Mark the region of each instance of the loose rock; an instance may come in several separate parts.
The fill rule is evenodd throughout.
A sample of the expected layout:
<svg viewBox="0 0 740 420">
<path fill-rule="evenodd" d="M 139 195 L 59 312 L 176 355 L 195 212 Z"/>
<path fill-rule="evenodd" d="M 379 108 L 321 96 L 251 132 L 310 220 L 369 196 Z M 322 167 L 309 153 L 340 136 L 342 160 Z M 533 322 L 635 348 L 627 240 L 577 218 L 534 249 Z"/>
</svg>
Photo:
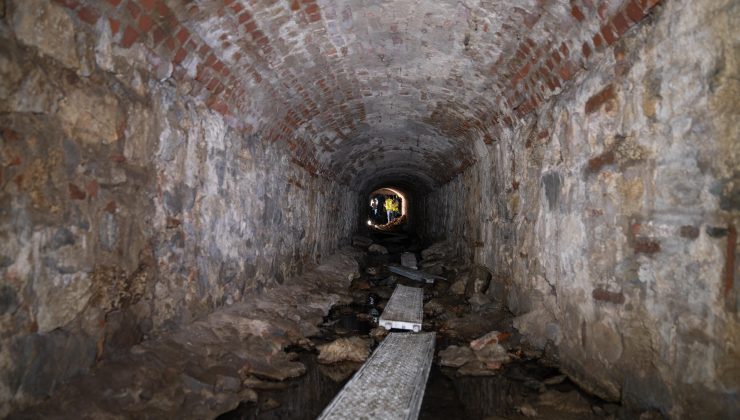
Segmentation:
<svg viewBox="0 0 740 420">
<path fill-rule="evenodd" d="M 543 383 L 546 385 L 550 386 L 557 385 L 563 382 L 567 377 L 566 375 L 560 374 L 562 375 L 557 375 L 544 380 Z"/>
<path fill-rule="evenodd" d="M 363 339 L 359 337 L 352 337 L 348 338 L 340 338 L 331 343 L 318 346 L 319 354 L 318 359 L 319 363 L 329 364 L 343 361 L 364 362 L 370 354 L 369 348 L 370 344 L 368 340 Z"/>
<path fill-rule="evenodd" d="M 388 334 L 388 329 L 387 331 L 384 327 L 380 327 L 380 326 L 375 328 L 370 331 L 370 335 L 376 342 L 380 342 L 384 340 L 387 336 Z"/>
<path fill-rule="evenodd" d="M 450 367 L 458 368 L 468 363 L 476 360 L 476 357 L 473 351 L 468 347 L 462 347 L 454 345 L 451 345 L 444 350 L 439 352 L 440 361 L 440 365 Z"/>
<path fill-rule="evenodd" d="M 352 239 L 352 245 L 357 247 L 366 248 L 373 244 L 373 241 L 369 238 L 362 236 L 354 236 Z"/>
<path fill-rule="evenodd" d="M 441 314 L 445 312 L 445 306 L 437 300 L 433 299 L 426 303 L 423 308 L 425 315 L 431 316 L 435 316 Z"/>
<path fill-rule="evenodd" d="M 375 254 L 387 255 L 389 253 L 388 252 L 387 248 L 381 245 L 377 244 L 373 244 L 369 246 L 368 251 L 369 252 Z"/>
<path fill-rule="evenodd" d="M 488 269 L 482 266 L 476 265 L 471 269 L 465 289 L 465 296 L 468 300 L 477 294 L 484 294 L 488 289 L 492 275 Z"/>
<path fill-rule="evenodd" d="M 457 295 L 462 295 L 465 293 L 466 283 L 466 279 L 457 279 L 452 285 L 449 290 L 453 293 Z"/>
<path fill-rule="evenodd" d="M 537 412 L 530 404 L 524 404 L 518 408 L 521 414 L 527 417 L 536 417 L 538 413 Z"/>
<path fill-rule="evenodd" d="M 494 330 L 477 339 L 471 341 L 470 345 L 471 349 L 476 351 L 480 350 L 489 345 L 494 344 L 499 344 L 499 337 L 504 335 L 500 332 Z"/>
</svg>

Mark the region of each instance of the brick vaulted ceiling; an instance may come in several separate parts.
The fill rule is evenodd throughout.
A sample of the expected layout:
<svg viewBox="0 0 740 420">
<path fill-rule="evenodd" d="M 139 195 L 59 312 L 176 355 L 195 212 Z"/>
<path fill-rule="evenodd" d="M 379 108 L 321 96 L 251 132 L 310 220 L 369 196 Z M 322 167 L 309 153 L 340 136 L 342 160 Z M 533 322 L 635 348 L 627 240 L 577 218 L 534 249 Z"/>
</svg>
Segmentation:
<svg viewBox="0 0 740 420">
<path fill-rule="evenodd" d="M 614 42 L 649 12 L 657 0 L 56 0 L 74 11 L 81 20 L 109 31 L 120 48 L 142 47 L 149 53 L 152 72 L 162 78 L 171 77 L 235 125 L 264 142 L 286 141 L 295 162 L 308 170 L 355 186 L 362 179 L 386 180 L 401 179 L 430 188 L 448 180 L 474 162 L 483 145 L 495 141 L 502 125 L 509 125 L 557 93 L 605 46 Z"/>
</svg>

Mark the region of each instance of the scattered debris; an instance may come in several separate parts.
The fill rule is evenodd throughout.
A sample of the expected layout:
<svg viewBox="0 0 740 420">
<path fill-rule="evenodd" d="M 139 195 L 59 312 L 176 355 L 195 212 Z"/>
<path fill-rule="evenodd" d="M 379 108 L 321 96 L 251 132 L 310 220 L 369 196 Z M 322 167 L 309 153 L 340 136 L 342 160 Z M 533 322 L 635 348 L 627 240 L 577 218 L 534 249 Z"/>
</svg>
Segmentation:
<svg viewBox="0 0 740 420">
<path fill-rule="evenodd" d="M 422 259 L 421 264 L 421 268 L 427 272 L 434 274 L 442 274 L 443 270 L 446 268 L 459 265 L 459 261 L 455 261 L 457 259 L 452 247 L 446 242 L 438 242 L 420 252 Z"/>
<path fill-rule="evenodd" d="M 392 272 L 414 280 L 421 281 L 428 283 L 434 283 L 435 280 L 444 280 L 444 277 L 432 274 L 422 271 L 404 267 L 396 265 L 388 265 L 388 269 Z"/>
</svg>

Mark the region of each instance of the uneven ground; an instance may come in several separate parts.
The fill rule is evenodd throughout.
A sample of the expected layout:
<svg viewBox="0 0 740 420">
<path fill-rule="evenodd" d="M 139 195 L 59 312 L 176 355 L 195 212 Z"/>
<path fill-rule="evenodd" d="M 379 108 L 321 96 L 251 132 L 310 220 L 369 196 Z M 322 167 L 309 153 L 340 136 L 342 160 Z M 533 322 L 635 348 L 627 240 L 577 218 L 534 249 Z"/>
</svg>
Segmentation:
<svg viewBox="0 0 740 420">
<path fill-rule="evenodd" d="M 495 370 L 475 369 L 466 373 L 454 368 L 440 366 L 440 357 L 436 356 L 423 403 L 420 418 L 446 420 L 454 418 L 521 419 L 534 417 L 565 420 L 588 419 L 663 419 L 658 412 L 634 412 L 620 405 L 606 402 L 584 391 L 559 371 L 557 361 L 553 356 L 534 349 L 522 341 L 522 337 L 513 326 L 513 316 L 503 304 L 492 299 L 482 305 L 470 305 L 463 295 L 449 290 L 455 279 L 469 270 L 469 265 L 442 257 L 442 274 L 451 280 L 423 286 L 417 282 L 390 274 L 384 266 L 388 263 L 399 263 L 401 252 L 411 250 L 420 256 L 418 243 L 410 239 L 387 242 L 388 235 L 379 235 L 374 238 L 391 252 L 386 255 L 369 253 L 361 276 L 351 282 L 352 303 L 334 306 L 320 327 L 320 334 L 310 338 L 316 346 L 341 338 L 356 337 L 373 340 L 372 349 L 384 338 L 378 335 L 370 315 L 372 308 L 381 311 L 397 284 L 425 288 L 425 310 L 424 331 L 437 331 L 437 355 L 451 345 L 465 346 L 473 340 L 493 330 L 505 333 L 504 346 L 514 359 Z M 269 385 L 258 391 L 259 396 L 256 401 L 243 402 L 236 410 L 223 414 L 219 419 L 314 419 L 360 366 L 358 362 L 339 362 L 328 365 L 317 363 L 315 352 L 304 348 L 293 348 L 300 354 L 299 359 L 307 365 L 307 374 L 303 377 Z"/>
</svg>

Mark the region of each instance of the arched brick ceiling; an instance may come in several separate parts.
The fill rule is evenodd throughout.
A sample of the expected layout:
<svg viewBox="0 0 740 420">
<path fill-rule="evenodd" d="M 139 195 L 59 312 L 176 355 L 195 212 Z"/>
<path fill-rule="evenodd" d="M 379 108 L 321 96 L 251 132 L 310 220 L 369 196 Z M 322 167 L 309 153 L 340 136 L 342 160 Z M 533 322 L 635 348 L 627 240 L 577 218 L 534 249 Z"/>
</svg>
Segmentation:
<svg viewBox="0 0 740 420">
<path fill-rule="evenodd" d="M 496 141 L 501 125 L 509 125 L 561 90 L 596 51 L 618 38 L 656 2 L 647 0 L 162 0 L 79 1 L 124 23 L 118 36 L 124 48 L 138 41 L 176 67 L 173 78 L 191 83 L 193 94 L 262 141 L 283 141 L 288 144 L 294 161 L 309 170 L 356 186 L 360 180 L 400 177 L 429 189 L 444 182 L 474 163 L 482 144 Z"/>
</svg>

